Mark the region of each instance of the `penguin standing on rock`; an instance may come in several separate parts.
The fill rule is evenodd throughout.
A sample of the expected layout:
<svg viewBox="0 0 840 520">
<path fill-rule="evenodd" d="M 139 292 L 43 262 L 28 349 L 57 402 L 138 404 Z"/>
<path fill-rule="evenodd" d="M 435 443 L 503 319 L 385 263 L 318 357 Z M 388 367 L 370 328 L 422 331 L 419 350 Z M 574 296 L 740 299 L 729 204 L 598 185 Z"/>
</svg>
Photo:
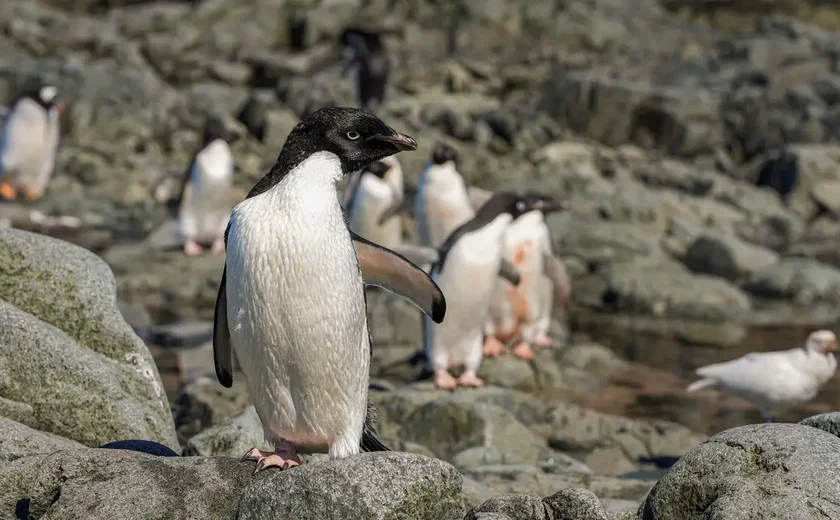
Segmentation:
<svg viewBox="0 0 840 520">
<path fill-rule="evenodd" d="M 475 216 L 464 179 L 457 170 L 457 152 L 449 146 L 441 144 L 434 149 L 430 162 L 421 174 L 415 198 L 415 214 L 420 245 L 437 249 L 454 230 Z"/>
<path fill-rule="evenodd" d="M 550 232 L 545 222 L 545 215 L 565 209 L 565 204 L 550 197 L 535 193 L 529 193 L 524 197 L 529 210 L 517 218 L 508 228 L 504 237 L 504 255 L 516 268 L 520 276 L 520 283 L 516 286 L 498 279 L 491 302 L 483 354 L 491 358 L 502 353 L 506 342 L 514 342 L 513 355 L 531 361 L 535 356 L 531 344 L 549 348 L 553 342 L 548 336 L 554 299 L 564 302 L 568 299 L 569 281 L 562 261 L 552 255 Z"/>
<path fill-rule="evenodd" d="M 238 138 L 227 130 L 221 120 L 212 117 L 206 123 L 201 147 L 194 157 L 182 180 L 181 188 L 177 199 L 178 211 L 178 230 L 185 241 L 184 252 L 190 256 L 201 254 L 205 248 L 201 244 L 211 244 L 212 254 L 224 252 L 224 233 L 230 217 L 232 197 L 232 185 L 234 165 L 230 144 Z"/>
<path fill-rule="evenodd" d="M 232 385 L 232 354 L 236 355 L 268 441 L 275 445 L 275 452 L 252 449 L 242 459 L 257 461 L 256 471 L 272 466 L 287 468 L 301 464 L 297 453 L 328 452 L 331 461 L 361 452 L 388 450 L 375 438 L 368 397 L 370 342 L 366 311 L 365 284 L 381 286 L 409 299 L 436 322 L 442 322 L 447 305 L 439 288 L 423 271 L 399 255 L 355 235 L 348 229 L 335 184 L 343 177 L 387 156 L 416 148 L 415 140 L 392 129 L 371 113 L 353 108 L 323 108 L 307 116 L 291 131 L 274 166 L 252 189 L 246 199 L 235 207 L 226 234 L 227 257 L 215 309 L 214 350 L 216 373 L 222 386 Z"/>
<path fill-rule="evenodd" d="M 342 32 L 341 41 L 345 48 L 346 69 L 353 89 L 356 106 L 374 111 L 378 110 L 384 102 L 390 66 L 384 42 L 379 34 L 357 28 L 349 28 Z"/>
<path fill-rule="evenodd" d="M 38 82 L 27 87 L 11 105 L 11 109 L 7 115 L 0 143 L 0 196 L 8 200 L 16 199 L 19 191 L 23 191 L 26 198 L 32 201 L 40 198 L 53 172 L 59 137 L 59 118 L 63 107 L 56 102 L 59 92 L 57 87 Z"/>
<path fill-rule="evenodd" d="M 385 218 L 396 208 L 401 207 L 403 199 L 403 175 L 401 166 L 395 157 L 391 156 L 370 164 L 359 173 L 354 174 L 356 181 L 351 184 L 351 192 L 347 197 L 349 201 L 347 209 L 350 229 L 359 235 L 375 243 L 392 249 L 401 243 L 402 225 L 399 218 Z"/>
<path fill-rule="evenodd" d="M 456 229 L 446 240 L 440 249 L 438 261 L 432 266 L 431 273 L 432 278 L 448 296 L 448 319 L 443 323 L 437 325 L 424 318 L 424 347 L 427 359 L 431 361 L 436 387 L 444 389 L 453 389 L 459 386 L 483 386 L 484 382 L 476 376 L 483 354 L 483 332 L 490 302 L 503 259 L 503 237 L 511 222 L 529 210 L 525 199 L 517 194 L 506 192 L 497 192 L 479 210 L 474 218 Z M 449 369 L 459 365 L 465 366 L 462 375 L 456 379 L 449 373 Z"/>
</svg>

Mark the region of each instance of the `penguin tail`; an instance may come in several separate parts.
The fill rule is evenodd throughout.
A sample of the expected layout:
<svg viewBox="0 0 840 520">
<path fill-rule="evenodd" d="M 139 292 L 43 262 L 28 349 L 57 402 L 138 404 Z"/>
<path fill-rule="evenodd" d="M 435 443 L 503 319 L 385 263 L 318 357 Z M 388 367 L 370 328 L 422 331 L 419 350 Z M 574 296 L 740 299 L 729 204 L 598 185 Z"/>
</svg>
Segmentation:
<svg viewBox="0 0 840 520">
<path fill-rule="evenodd" d="M 377 437 L 375 433 L 367 428 L 365 428 L 362 435 L 361 446 L 362 451 L 369 452 L 392 451 L 381 442 Z"/>
</svg>

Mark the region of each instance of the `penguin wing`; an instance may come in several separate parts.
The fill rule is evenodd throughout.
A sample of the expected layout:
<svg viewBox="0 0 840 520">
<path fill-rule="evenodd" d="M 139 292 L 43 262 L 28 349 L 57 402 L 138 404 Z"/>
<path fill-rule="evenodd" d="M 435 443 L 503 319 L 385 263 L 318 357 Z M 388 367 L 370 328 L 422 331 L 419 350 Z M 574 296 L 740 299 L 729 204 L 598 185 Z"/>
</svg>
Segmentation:
<svg viewBox="0 0 840 520">
<path fill-rule="evenodd" d="M 382 225 L 392 218 L 398 215 L 403 214 L 409 215 L 413 209 L 413 201 L 404 196 L 396 200 L 383 212 L 378 221 L 378 225 Z"/>
<path fill-rule="evenodd" d="M 215 310 L 213 334 L 213 341 L 214 363 L 216 374 L 220 384 L 228 388 L 232 387 L 232 349 L 227 314 L 226 281 L 226 265 L 221 280 L 220 286 L 215 306 Z"/>
<path fill-rule="evenodd" d="M 553 284 L 554 292 L 554 297 L 556 301 L 560 301 L 565 306 L 571 293 L 571 285 L 569 277 L 564 264 L 562 260 L 547 252 L 544 255 L 544 273 Z"/>
<path fill-rule="evenodd" d="M 350 231 L 365 284 L 382 287 L 409 300 L 437 323 L 443 322 L 446 310 L 446 303 L 444 295 L 440 289 L 427 273 L 404 257 L 388 249 L 367 240 Z"/>
<path fill-rule="evenodd" d="M 499 269 L 499 276 L 509 282 L 514 286 L 518 286 L 520 282 L 520 275 L 519 271 L 514 264 L 505 258 L 502 257 Z"/>
<path fill-rule="evenodd" d="M 170 200 L 169 208 L 174 213 L 178 211 L 185 203 L 189 203 L 192 195 L 192 184 L 191 180 L 195 169 L 197 165 L 196 159 L 198 154 L 195 154 L 191 160 L 188 167 L 182 176 L 178 192 L 175 198 Z"/>
</svg>

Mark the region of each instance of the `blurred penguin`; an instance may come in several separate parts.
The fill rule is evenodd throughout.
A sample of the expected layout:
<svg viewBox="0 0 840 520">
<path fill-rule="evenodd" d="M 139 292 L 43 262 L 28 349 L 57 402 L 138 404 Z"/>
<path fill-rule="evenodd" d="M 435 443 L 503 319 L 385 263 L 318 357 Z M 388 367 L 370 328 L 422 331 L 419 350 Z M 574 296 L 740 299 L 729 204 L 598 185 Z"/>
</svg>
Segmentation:
<svg viewBox="0 0 840 520">
<path fill-rule="evenodd" d="M 349 189 L 347 209 L 349 225 L 351 230 L 366 239 L 384 247 L 393 248 L 400 244 L 402 236 L 402 224 L 400 219 L 396 217 L 396 209 L 402 207 L 403 195 L 403 172 L 400 164 L 394 156 L 390 156 L 369 165 L 357 174 L 357 180 L 352 181 Z"/>
<path fill-rule="evenodd" d="M 346 69 L 353 89 L 356 105 L 361 108 L 365 108 L 375 112 L 383 103 L 385 98 L 387 81 L 390 67 L 384 42 L 379 34 L 357 28 L 348 28 L 342 34 L 341 41 L 345 48 Z"/>
<path fill-rule="evenodd" d="M 191 257 L 203 253 L 204 245 L 211 244 L 211 250 L 213 254 L 224 252 L 224 233 L 228 223 L 232 209 L 232 182 L 234 170 L 234 163 L 230 146 L 238 137 L 227 130 L 223 122 L 216 118 L 211 118 L 206 123 L 201 147 L 196 154 L 183 178 L 180 194 L 178 198 L 178 229 L 185 241 L 184 252 Z"/>
<path fill-rule="evenodd" d="M 430 162 L 422 172 L 415 197 L 415 216 L 417 223 L 418 236 L 420 244 L 427 247 L 438 248 L 454 230 L 475 216 L 475 211 L 471 204 L 466 185 L 463 178 L 457 170 L 457 151 L 442 143 L 434 150 Z"/>
<path fill-rule="evenodd" d="M 552 341 L 548 334 L 555 297 L 565 305 L 570 291 L 569 280 L 561 260 L 555 257 L 552 252 L 550 231 L 545 222 L 545 215 L 565 209 L 564 203 L 547 196 L 535 193 L 529 193 L 523 196 L 530 211 L 524 213 L 513 221 L 506 230 L 504 238 L 504 255 L 516 268 L 520 276 L 520 283 L 516 286 L 498 278 L 490 306 L 489 317 L 485 331 L 484 355 L 490 357 L 503 353 L 505 343 L 514 342 L 513 354 L 528 361 L 535 358 L 532 346 L 551 347 Z"/>
<path fill-rule="evenodd" d="M 35 200 L 41 197 L 53 172 L 59 137 L 59 119 L 62 109 L 61 105 L 56 102 L 59 94 L 57 87 L 39 82 L 30 84 L 14 101 L 6 118 L 0 145 L 0 196 L 8 200 L 15 200 L 21 190 L 27 199 Z"/>
</svg>

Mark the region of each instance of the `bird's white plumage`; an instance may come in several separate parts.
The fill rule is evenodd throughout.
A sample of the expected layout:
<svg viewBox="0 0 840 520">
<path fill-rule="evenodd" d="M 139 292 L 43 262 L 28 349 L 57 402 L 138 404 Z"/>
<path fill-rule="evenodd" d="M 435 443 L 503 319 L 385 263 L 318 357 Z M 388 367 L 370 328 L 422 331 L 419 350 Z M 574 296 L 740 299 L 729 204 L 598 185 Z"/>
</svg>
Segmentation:
<svg viewBox="0 0 840 520">
<path fill-rule="evenodd" d="M 474 217 L 475 211 L 471 204 L 464 179 L 457 170 L 452 160 L 440 165 L 431 163 L 422 172 L 415 199 L 415 213 L 420 244 L 429 247 L 439 247 L 452 232 L 462 224 Z"/>
<path fill-rule="evenodd" d="M 216 139 L 208 144 L 204 149 L 197 154 L 192 166 L 189 182 L 189 194 L 182 200 L 179 217 L 179 231 L 185 238 L 200 242 L 208 243 L 223 235 L 230 217 L 231 190 L 234 168 L 233 157 L 229 145 L 223 139 Z"/>
<path fill-rule="evenodd" d="M 401 166 L 394 156 L 390 156 L 381 161 L 391 167 L 382 179 L 370 173 L 363 173 L 351 205 L 351 211 L 349 215 L 349 227 L 359 235 L 377 244 L 390 248 L 396 247 L 401 242 L 402 230 L 402 225 L 399 218 L 392 218 L 381 225 L 378 221 L 384 212 L 402 200 L 403 194 L 403 176 Z"/>
<path fill-rule="evenodd" d="M 340 161 L 333 153 L 319 152 L 305 160 L 270 190 L 240 203 L 233 211 L 228 239 L 227 262 L 227 298 L 231 340 L 268 440 L 274 442 L 284 438 L 302 451 L 323 451 L 328 447 L 332 459 L 358 453 L 366 411 L 369 362 L 369 342 L 362 279 L 336 193 L 335 183 L 341 175 Z"/>
<path fill-rule="evenodd" d="M 43 191 L 53 171 L 59 136 L 59 111 L 54 107 L 48 111 L 31 99 L 23 98 L 16 103 L 7 117 L 0 145 L 0 172 L 2 180 L 11 184 L 15 187 L 39 192 Z"/>
<path fill-rule="evenodd" d="M 467 370 L 477 371 L 482 358 L 482 336 L 489 305 L 502 258 L 502 237 L 513 218 L 506 212 L 479 229 L 463 235 L 449 251 L 442 268 L 433 269 L 432 278 L 447 297 L 447 316 L 441 324 L 435 324 L 426 317 L 424 325 L 426 329 L 426 353 L 436 371 L 464 364 Z"/>
<path fill-rule="evenodd" d="M 696 372 L 702 379 L 689 386 L 689 391 L 707 387 L 713 387 L 731 392 L 751 402 L 764 412 L 774 414 L 796 405 L 804 403 L 814 398 L 819 390 L 835 373 L 837 366 L 836 358 L 831 352 L 820 352 L 817 340 L 836 342 L 833 334 L 827 331 L 819 331 L 810 335 L 805 348 L 796 348 L 784 351 L 760 353 L 752 353 L 730 361 L 700 367 Z"/>
</svg>

